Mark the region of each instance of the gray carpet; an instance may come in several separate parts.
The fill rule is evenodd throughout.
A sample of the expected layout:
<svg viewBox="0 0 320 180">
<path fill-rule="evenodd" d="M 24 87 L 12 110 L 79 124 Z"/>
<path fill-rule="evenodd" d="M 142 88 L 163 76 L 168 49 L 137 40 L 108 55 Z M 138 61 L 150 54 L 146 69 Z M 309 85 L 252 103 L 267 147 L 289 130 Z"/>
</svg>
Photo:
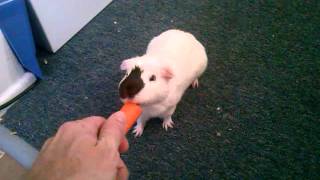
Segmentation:
<svg viewBox="0 0 320 180">
<path fill-rule="evenodd" d="M 123 157 L 130 170 L 132 179 L 232 179 L 253 178 L 263 179 L 280 178 L 319 179 L 320 148 L 319 104 L 320 90 L 320 40 L 319 36 L 320 6 L 318 1 L 244 1 L 204 0 L 132 1 L 116 0 L 101 13 L 56 54 L 49 54 L 39 49 L 39 58 L 45 77 L 6 114 L 4 124 L 35 147 L 40 148 L 45 139 L 51 136 L 63 122 L 91 115 L 107 116 L 118 109 L 121 105 L 118 98 L 117 84 L 121 77 L 119 66 L 122 59 L 142 54 L 151 38 L 163 31 L 172 28 L 178 28 L 193 33 L 206 47 L 209 59 L 208 69 L 200 80 L 200 88 L 187 91 L 174 116 L 175 128 L 165 132 L 161 127 L 161 122 L 156 120 L 149 123 L 142 137 L 137 139 L 129 134 L 130 150 Z M 43 63 L 45 58 L 49 64 Z"/>
</svg>

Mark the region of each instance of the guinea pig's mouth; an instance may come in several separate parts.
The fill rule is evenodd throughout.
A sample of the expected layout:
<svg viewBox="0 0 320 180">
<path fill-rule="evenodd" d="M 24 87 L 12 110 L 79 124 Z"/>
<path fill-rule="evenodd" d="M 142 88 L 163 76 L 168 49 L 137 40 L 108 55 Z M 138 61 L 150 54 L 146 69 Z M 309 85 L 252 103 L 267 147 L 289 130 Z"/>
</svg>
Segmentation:
<svg viewBox="0 0 320 180">
<path fill-rule="evenodd" d="M 129 102 L 137 104 L 141 104 L 139 103 L 138 102 L 133 99 L 135 98 L 120 98 L 121 102 L 125 103 Z"/>
</svg>

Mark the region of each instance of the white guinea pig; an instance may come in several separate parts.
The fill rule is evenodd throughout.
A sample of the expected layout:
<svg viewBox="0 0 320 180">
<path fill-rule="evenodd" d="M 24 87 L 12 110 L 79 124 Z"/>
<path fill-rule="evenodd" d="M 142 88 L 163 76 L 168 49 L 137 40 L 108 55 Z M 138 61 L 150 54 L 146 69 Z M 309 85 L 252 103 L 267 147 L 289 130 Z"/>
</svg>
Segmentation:
<svg viewBox="0 0 320 180">
<path fill-rule="evenodd" d="M 119 84 L 119 91 L 120 97 L 122 102 L 131 101 L 141 105 L 143 111 L 137 122 L 134 130 L 135 136 L 141 136 L 146 122 L 151 118 L 157 117 L 163 119 L 163 128 L 167 129 L 173 127 L 172 115 L 185 91 L 190 85 L 193 87 L 198 87 L 198 79 L 205 70 L 207 66 L 207 57 L 205 49 L 202 45 L 192 34 L 178 30 L 168 30 L 153 38 L 149 44 L 146 53 L 142 56 L 132 58 L 123 61 L 120 68 L 126 71 L 126 74 Z"/>
</svg>

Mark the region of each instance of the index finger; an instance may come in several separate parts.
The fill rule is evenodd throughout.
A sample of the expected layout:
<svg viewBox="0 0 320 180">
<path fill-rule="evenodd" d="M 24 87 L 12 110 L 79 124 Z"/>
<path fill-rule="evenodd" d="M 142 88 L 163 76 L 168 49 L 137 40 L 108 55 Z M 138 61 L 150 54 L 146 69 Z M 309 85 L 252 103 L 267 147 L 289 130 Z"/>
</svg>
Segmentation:
<svg viewBox="0 0 320 180">
<path fill-rule="evenodd" d="M 116 113 L 115 113 L 109 117 L 107 121 L 105 122 L 100 130 L 100 133 L 99 133 L 97 146 L 109 147 L 110 148 L 118 150 L 119 147 L 125 135 L 125 130 L 124 132 L 126 117 L 125 119 L 125 115 L 121 112 L 120 111 Z"/>
</svg>

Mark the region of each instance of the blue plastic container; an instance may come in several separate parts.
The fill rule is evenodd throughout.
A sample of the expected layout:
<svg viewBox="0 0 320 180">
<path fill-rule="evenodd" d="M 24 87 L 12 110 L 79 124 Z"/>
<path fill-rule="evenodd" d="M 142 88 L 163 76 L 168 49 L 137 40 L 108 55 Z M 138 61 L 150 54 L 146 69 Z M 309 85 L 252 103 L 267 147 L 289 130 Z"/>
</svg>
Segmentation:
<svg viewBox="0 0 320 180">
<path fill-rule="evenodd" d="M 0 0 L 0 28 L 14 53 L 19 61 L 26 70 L 31 72 L 41 79 L 42 73 L 37 60 L 36 55 L 36 51 L 32 33 L 27 12 L 26 5 L 24 0 Z"/>
</svg>

